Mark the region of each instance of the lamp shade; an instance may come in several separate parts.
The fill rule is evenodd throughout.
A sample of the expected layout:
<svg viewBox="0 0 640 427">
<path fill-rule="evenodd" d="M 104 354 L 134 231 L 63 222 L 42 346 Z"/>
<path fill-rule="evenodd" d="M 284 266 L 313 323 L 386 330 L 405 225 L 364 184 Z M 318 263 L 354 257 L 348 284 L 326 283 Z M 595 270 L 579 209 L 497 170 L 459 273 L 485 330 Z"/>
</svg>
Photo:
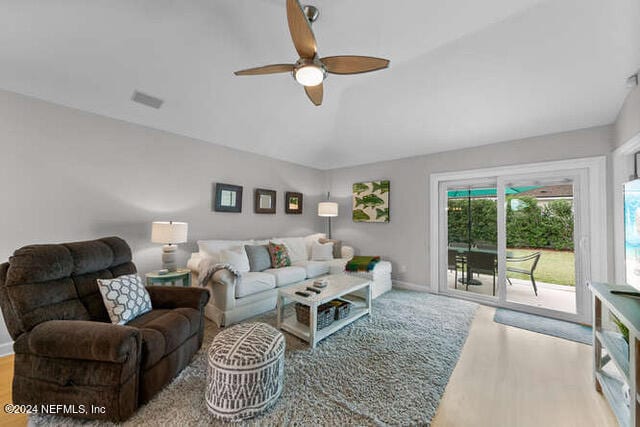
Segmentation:
<svg viewBox="0 0 640 427">
<path fill-rule="evenodd" d="M 338 217 L 338 203 L 334 202 L 320 202 L 318 205 L 318 216 L 323 217 Z"/>
<path fill-rule="evenodd" d="M 153 243 L 172 244 L 183 243 L 187 241 L 188 224 L 184 222 L 159 222 L 152 222 L 152 233 L 151 240 Z"/>
</svg>

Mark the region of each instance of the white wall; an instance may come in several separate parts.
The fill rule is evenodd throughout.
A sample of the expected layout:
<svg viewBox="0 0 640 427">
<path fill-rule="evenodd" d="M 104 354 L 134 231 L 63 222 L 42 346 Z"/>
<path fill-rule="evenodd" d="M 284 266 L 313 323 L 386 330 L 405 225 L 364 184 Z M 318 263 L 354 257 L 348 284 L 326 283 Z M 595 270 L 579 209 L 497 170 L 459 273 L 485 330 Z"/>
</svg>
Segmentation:
<svg viewBox="0 0 640 427">
<path fill-rule="evenodd" d="M 615 147 L 620 147 L 635 136 L 640 133 L 640 87 L 635 87 L 627 96 L 622 107 L 615 123 Z"/>
<path fill-rule="evenodd" d="M 365 254 L 378 255 L 393 261 L 394 279 L 418 285 L 428 285 L 430 272 L 428 239 L 430 231 L 428 225 L 430 208 L 428 178 L 431 173 L 452 171 L 585 157 L 610 154 L 614 129 L 610 126 L 600 127 L 489 145 L 468 149 L 440 153 L 329 171 L 328 179 L 332 197 L 339 201 L 341 214 L 333 223 L 333 237 L 347 241 Z M 387 224 L 354 223 L 351 218 L 351 187 L 353 183 L 381 179 L 391 179 L 390 204 L 391 221 Z"/>
<path fill-rule="evenodd" d="M 176 220 L 189 222 L 189 243 L 179 247 L 180 263 L 184 265 L 190 253 L 196 249 L 195 241 L 199 239 L 224 238 L 272 237 L 278 235 L 300 235 L 323 230 L 324 224 L 316 215 L 316 204 L 326 189 L 324 172 L 159 131 L 63 107 L 0 90 L 0 150 L 2 162 L 0 169 L 0 262 L 4 262 L 18 247 L 33 243 L 64 242 L 116 235 L 125 238 L 131 246 L 138 269 L 143 273 L 161 267 L 161 246 L 150 243 L 150 223 L 154 220 Z M 244 186 L 243 212 L 239 214 L 212 212 L 212 186 L 216 181 Z M 253 188 L 277 189 L 277 215 L 260 215 L 253 213 Z M 288 215 L 284 213 L 284 191 L 298 191 L 304 193 L 304 215 Z M 10 337 L 0 321 L 0 354 L 10 349 Z"/>
</svg>

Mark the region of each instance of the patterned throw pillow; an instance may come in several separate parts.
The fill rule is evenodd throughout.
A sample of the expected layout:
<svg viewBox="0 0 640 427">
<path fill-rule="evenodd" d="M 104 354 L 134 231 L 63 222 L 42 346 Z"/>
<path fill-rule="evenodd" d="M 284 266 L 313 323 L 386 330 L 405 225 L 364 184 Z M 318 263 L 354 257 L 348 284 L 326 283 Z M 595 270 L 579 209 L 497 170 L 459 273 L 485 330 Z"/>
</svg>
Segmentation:
<svg viewBox="0 0 640 427">
<path fill-rule="evenodd" d="M 268 248 L 271 260 L 271 268 L 277 268 L 286 267 L 291 265 L 291 261 L 286 247 L 284 243 L 279 243 L 269 242 Z"/>
<path fill-rule="evenodd" d="M 142 314 L 151 311 L 152 308 L 149 294 L 141 278 L 135 274 L 130 274 L 111 279 L 98 279 L 97 282 L 107 311 L 113 324 L 123 325 Z"/>
</svg>

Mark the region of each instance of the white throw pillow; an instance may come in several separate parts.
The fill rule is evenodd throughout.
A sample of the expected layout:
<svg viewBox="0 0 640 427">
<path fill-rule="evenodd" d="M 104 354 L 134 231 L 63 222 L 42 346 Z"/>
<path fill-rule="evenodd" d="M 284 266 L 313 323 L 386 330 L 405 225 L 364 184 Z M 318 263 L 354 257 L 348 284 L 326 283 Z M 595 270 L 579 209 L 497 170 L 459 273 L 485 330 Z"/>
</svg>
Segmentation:
<svg viewBox="0 0 640 427">
<path fill-rule="evenodd" d="M 97 279 L 98 285 L 103 298 L 104 303 L 112 323 L 122 325 L 147 312 L 151 311 L 152 307 L 149 294 L 141 278 L 136 274 L 130 274 L 111 279 Z"/>
<path fill-rule="evenodd" d="M 323 233 L 317 233 L 304 237 L 304 238 L 308 260 L 311 256 L 312 252 L 312 248 L 313 242 L 318 242 L 320 238 L 326 238 L 326 235 Z"/>
<path fill-rule="evenodd" d="M 250 271 L 250 265 L 248 257 L 243 247 L 232 250 L 230 249 L 225 249 L 221 250 L 220 255 L 220 263 L 226 264 L 225 263 L 233 265 L 240 273 L 245 273 Z"/>
<path fill-rule="evenodd" d="M 291 261 L 293 263 L 301 261 L 305 261 L 309 259 L 309 254 L 305 243 L 305 239 L 301 237 L 290 237 L 286 238 L 275 238 L 271 240 L 276 243 L 280 243 L 284 244 L 287 248 L 288 254 Z"/>
<path fill-rule="evenodd" d="M 250 240 L 246 241 L 240 240 L 201 240 L 197 242 L 199 249 L 200 253 L 207 256 L 211 258 L 216 262 L 221 262 L 220 257 L 220 253 L 223 249 L 232 250 L 243 247 L 246 244 L 252 244 Z"/>
<path fill-rule="evenodd" d="M 329 242 L 324 244 L 317 242 L 313 242 L 312 245 L 311 256 L 311 260 L 316 261 L 328 261 L 333 259 L 333 242 Z"/>
</svg>

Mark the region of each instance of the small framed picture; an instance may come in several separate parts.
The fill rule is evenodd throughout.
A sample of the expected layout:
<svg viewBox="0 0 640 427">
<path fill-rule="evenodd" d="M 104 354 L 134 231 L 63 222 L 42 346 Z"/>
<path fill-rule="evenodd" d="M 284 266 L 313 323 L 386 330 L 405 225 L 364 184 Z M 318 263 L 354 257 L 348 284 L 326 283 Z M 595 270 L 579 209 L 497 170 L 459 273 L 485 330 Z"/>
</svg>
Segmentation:
<svg viewBox="0 0 640 427">
<path fill-rule="evenodd" d="M 254 209 L 255 213 L 264 214 L 276 214 L 276 191 L 263 189 L 256 189 L 255 192 L 254 205 Z"/>
<path fill-rule="evenodd" d="M 217 183 L 215 187 L 214 202 L 214 211 L 221 212 L 231 212 L 240 213 L 242 210 L 242 195 L 243 187 L 239 186 L 221 183 Z"/>
<path fill-rule="evenodd" d="M 635 178 L 640 178 L 640 152 L 636 152 L 634 155 L 634 172 Z"/>
<path fill-rule="evenodd" d="M 294 192 L 285 192 L 285 213 L 290 214 L 302 214 L 303 210 L 303 197 L 302 193 Z"/>
</svg>

